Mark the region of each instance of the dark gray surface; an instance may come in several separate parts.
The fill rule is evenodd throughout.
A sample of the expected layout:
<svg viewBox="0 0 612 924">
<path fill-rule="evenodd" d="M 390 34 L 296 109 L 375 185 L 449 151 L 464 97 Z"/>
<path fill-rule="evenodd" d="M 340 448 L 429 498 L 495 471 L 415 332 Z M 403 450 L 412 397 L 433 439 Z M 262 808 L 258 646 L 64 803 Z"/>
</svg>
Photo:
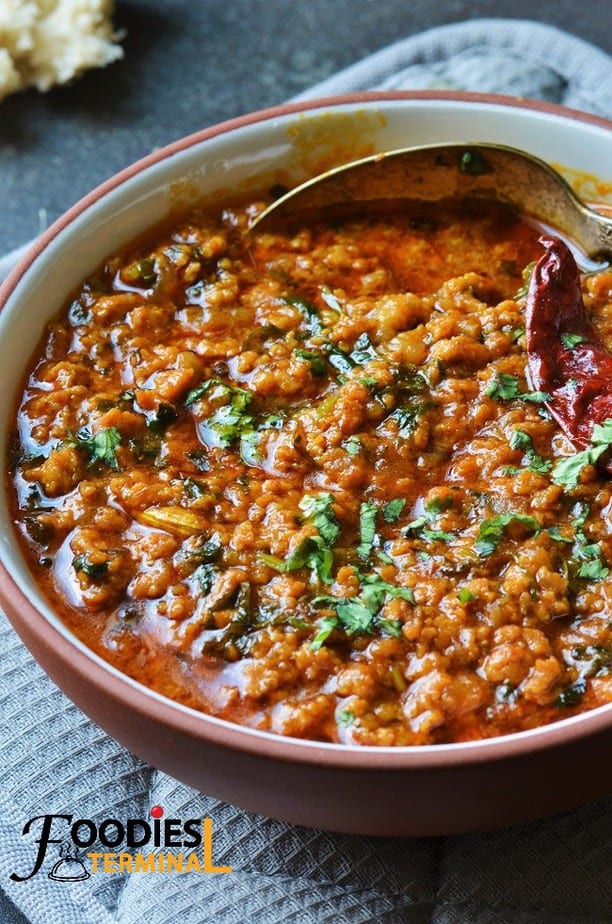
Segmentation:
<svg viewBox="0 0 612 924">
<path fill-rule="evenodd" d="M 434 26 L 483 16 L 529 19 L 553 24 L 610 51 L 612 46 L 612 5 L 609 0 L 433 0 L 210 0 L 118 0 L 115 22 L 126 31 L 124 60 L 104 70 L 92 71 L 69 87 L 58 88 L 43 96 L 32 90 L 7 99 L 0 106 L 0 254 L 31 238 L 80 197 L 108 176 L 159 146 L 191 132 L 243 113 L 278 103 L 390 43 Z"/>
</svg>

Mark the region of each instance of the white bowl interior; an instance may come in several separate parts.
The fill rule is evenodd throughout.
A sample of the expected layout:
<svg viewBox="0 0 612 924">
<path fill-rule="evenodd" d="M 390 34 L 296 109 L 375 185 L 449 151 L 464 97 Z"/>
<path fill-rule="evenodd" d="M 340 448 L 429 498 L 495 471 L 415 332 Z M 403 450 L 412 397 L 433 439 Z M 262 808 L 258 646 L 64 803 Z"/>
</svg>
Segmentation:
<svg viewBox="0 0 612 924">
<path fill-rule="evenodd" d="M 587 173 L 609 184 L 612 159 L 612 133 L 604 126 L 557 113 L 494 103 L 440 99 L 394 99 L 324 106 L 299 113 L 278 114 L 193 141 L 119 183 L 83 210 L 57 232 L 52 228 L 49 241 L 11 291 L 0 314 L 0 458 L 5 458 L 8 429 L 26 363 L 36 348 L 47 322 L 60 310 L 73 289 L 108 256 L 166 217 L 178 204 L 265 188 L 271 182 L 298 182 L 326 168 L 374 152 L 430 143 L 490 141 L 519 147 L 572 172 Z M 70 635 L 39 592 L 15 541 L 5 491 L 0 492 L 0 560 L 23 592 L 63 634 Z M 612 186 L 608 186 L 609 199 L 612 203 Z"/>
</svg>

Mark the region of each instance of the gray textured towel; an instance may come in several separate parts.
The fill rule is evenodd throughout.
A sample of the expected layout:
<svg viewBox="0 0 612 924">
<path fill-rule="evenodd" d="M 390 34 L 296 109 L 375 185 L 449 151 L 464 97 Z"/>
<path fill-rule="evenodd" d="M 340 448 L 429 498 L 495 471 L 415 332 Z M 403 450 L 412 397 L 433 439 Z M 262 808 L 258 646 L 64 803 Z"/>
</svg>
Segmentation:
<svg viewBox="0 0 612 924">
<path fill-rule="evenodd" d="M 612 804 L 602 799 L 573 813 L 492 834 L 432 839 L 381 839 L 334 835 L 303 829 L 248 814 L 195 792 L 141 763 L 98 729 L 63 696 L 35 664 L 0 613 L 0 709 L 0 883 L 31 924 L 244 924 L 356 924 L 360 922 L 464 924 L 608 924 L 612 919 Z M 506 93 L 558 102 L 612 118 L 612 59 L 601 51 L 552 27 L 512 20 L 486 20 L 439 28 L 399 42 L 313 88 L 301 98 L 374 88 L 447 88 Z M 147 818 L 151 805 L 163 805 L 175 818 L 213 817 L 215 829 L 214 862 L 233 866 L 234 872 L 226 875 L 119 873 L 66 882 L 47 877 L 53 860 L 59 860 L 58 845 L 52 844 L 43 871 L 25 883 L 13 882 L 9 874 L 31 869 L 34 853 L 32 841 L 21 834 L 25 821 L 34 816 L 65 811 L 93 820 Z M 5 901 L 0 896 L 0 921 L 23 921 Z M 64 862 L 64 876 L 80 870 L 75 856 Z M 13 254 L 0 261 L 0 279 L 15 261 Z"/>
</svg>

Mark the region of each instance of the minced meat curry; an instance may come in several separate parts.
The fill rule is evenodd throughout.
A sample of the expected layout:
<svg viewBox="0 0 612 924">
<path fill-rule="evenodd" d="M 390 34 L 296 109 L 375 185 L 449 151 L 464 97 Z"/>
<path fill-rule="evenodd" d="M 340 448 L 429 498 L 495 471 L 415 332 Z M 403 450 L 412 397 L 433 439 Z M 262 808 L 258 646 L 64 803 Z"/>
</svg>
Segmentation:
<svg viewBox="0 0 612 924">
<path fill-rule="evenodd" d="M 247 726 L 302 738 L 365 745 L 417 745 L 478 739 L 532 728 L 612 701 L 611 483 L 602 462 L 612 441 L 612 420 L 598 424 L 581 448 L 572 443 L 556 421 L 551 394 L 534 388 L 528 373 L 525 306 L 531 264 L 543 255 L 537 229 L 501 210 L 481 204 L 407 205 L 391 213 L 304 224 L 283 232 L 247 231 L 262 202 L 216 215 L 198 211 L 106 262 L 48 327 L 19 401 L 9 463 L 16 524 L 35 578 L 73 631 L 97 653 L 137 680 L 182 703 Z M 584 305 L 598 338 L 612 345 L 612 272 L 601 271 L 581 277 Z M 564 333 L 563 350 L 576 349 L 586 337 Z"/>
</svg>

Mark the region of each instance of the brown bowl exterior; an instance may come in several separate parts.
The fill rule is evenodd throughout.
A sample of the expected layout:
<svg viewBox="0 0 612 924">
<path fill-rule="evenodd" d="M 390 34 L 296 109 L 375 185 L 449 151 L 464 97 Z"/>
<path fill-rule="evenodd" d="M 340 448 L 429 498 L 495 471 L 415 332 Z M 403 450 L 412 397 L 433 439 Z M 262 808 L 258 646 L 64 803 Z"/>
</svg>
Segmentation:
<svg viewBox="0 0 612 924">
<path fill-rule="evenodd" d="M 0 564 L 0 603 L 28 649 L 59 687 L 102 728 L 142 759 L 189 785 L 245 809 L 298 824 L 342 832 L 381 835 L 443 835 L 496 828 L 568 809 L 609 791 L 612 766 L 612 706 L 530 732 L 480 742 L 420 748 L 356 748 L 301 741 L 252 731 L 184 708 L 153 693 L 115 671 L 50 622 L 24 595 L 8 572 Z M 535 109 L 610 127 L 604 120 L 537 103 L 465 94 L 411 93 L 361 94 L 279 108 L 237 119 L 178 142 L 123 171 L 76 205 L 49 230 L 1 289 L 8 295 L 32 261 L 64 227 L 107 192 L 151 164 L 195 142 L 240 125 L 318 106 L 394 99 L 452 99 Z"/>
<path fill-rule="evenodd" d="M 611 757 L 610 715 L 597 710 L 569 728 L 550 726 L 530 734 L 495 739 L 469 747 L 458 745 L 421 749 L 350 749 L 340 746 L 305 746 L 304 742 L 244 732 L 240 727 L 176 707 L 173 703 L 153 698 L 147 690 L 112 672 L 74 645 L 45 620 L 18 589 L 6 571 L 0 567 L 0 602 L 20 637 L 49 676 L 97 724 L 142 759 L 191 786 L 244 809 L 305 826 L 356 834 L 430 836 L 491 829 L 570 809 L 609 790 Z"/>
</svg>

